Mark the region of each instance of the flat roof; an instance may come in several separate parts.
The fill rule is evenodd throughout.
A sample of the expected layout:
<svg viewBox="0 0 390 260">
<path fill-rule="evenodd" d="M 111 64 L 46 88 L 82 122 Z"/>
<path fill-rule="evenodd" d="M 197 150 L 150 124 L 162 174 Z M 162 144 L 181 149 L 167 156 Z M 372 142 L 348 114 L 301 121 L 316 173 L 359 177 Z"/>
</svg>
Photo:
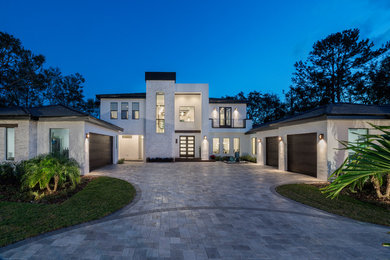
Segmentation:
<svg viewBox="0 0 390 260">
<path fill-rule="evenodd" d="M 176 83 L 176 72 L 145 72 L 145 81 L 152 80 L 160 80 L 175 81 Z"/>
</svg>

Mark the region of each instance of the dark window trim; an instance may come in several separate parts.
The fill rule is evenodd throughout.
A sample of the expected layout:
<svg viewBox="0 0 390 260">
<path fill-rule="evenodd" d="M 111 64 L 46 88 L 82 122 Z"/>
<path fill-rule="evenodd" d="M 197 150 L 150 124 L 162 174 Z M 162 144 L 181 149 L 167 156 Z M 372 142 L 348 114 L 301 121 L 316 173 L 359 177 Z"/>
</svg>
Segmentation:
<svg viewBox="0 0 390 260">
<path fill-rule="evenodd" d="M 118 119 L 118 102 L 110 102 L 110 119 Z M 117 109 L 115 110 L 112 109 L 111 106 L 112 103 L 116 103 L 117 105 Z M 112 117 L 112 111 L 116 111 L 117 113 L 117 117 L 115 118 L 116 117 Z"/>
<path fill-rule="evenodd" d="M 129 102 L 121 102 L 121 120 L 125 120 L 129 119 Z M 122 105 L 123 103 L 127 103 L 127 109 L 122 109 Z"/>
<path fill-rule="evenodd" d="M 139 109 L 140 103 L 138 102 L 132 102 L 132 119 L 135 120 L 139 120 L 140 116 L 139 111 L 140 111 L 140 107 Z M 138 103 L 138 109 L 139 110 L 135 109 L 134 108 L 134 104 L 137 103 Z M 135 112 L 136 112 L 138 111 L 138 117 L 137 119 L 135 116 Z"/>
<path fill-rule="evenodd" d="M 219 107 L 219 115 L 218 113 L 219 119 L 219 127 L 222 128 L 231 128 L 232 126 L 232 107 Z M 223 123 L 224 123 L 222 126 L 221 121 L 221 117 L 220 119 L 221 113 L 221 109 L 225 110 L 224 111 L 224 118 Z M 227 121 L 227 110 L 230 110 L 230 116 L 229 120 L 230 124 L 228 126 Z"/>
<path fill-rule="evenodd" d="M 15 142 L 15 127 L 6 127 L 6 150 L 5 148 L 6 152 L 6 160 L 10 161 L 14 161 L 15 159 L 15 147 L 16 149 L 15 145 L 16 147 L 15 143 L 14 144 L 14 157 L 12 158 L 8 158 L 8 141 L 9 143 L 8 138 L 9 140 L 8 135 L 8 129 L 12 129 L 10 128 L 14 129 L 14 142 Z"/>
</svg>

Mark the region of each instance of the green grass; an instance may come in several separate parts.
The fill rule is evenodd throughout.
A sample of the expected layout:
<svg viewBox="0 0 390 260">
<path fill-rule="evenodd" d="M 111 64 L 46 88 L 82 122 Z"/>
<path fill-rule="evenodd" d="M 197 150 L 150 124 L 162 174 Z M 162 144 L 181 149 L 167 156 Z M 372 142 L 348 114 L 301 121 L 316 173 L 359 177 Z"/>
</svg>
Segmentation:
<svg viewBox="0 0 390 260">
<path fill-rule="evenodd" d="M 322 194 L 318 187 L 307 184 L 289 184 L 277 187 L 276 190 L 279 194 L 301 203 L 329 212 L 335 214 L 351 218 L 356 220 L 383 225 L 390 226 L 390 211 L 384 207 L 373 203 L 364 202 L 343 194 L 339 195 L 338 198 L 333 199 L 327 198 L 325 194 Z"/>
<path fill-rule="evenodd" d="M 36 204 L 20 202 L 0 202 L 0 247 L 43 233 L 65 227 L 93 220 L 98 219 L 111 213 L 118 210 L 132 201 L 136 192 L 134 187 L 129 183 L 125 181 L 113 178 L 105 177 L 99 177 L 94 179 L 82 190 L 61 204 Z"/>
</svg>

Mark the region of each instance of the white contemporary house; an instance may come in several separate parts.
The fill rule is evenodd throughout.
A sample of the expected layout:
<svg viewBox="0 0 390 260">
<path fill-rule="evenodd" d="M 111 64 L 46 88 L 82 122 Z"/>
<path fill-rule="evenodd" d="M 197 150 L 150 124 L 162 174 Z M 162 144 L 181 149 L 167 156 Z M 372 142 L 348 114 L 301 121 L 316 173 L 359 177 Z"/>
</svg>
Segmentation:
<svg viewBox="0 0 390 260">
<path fill-rule="evenodd" d="M 235 152 L 250 153 L 249 144 L 249 136 L 244 134 L 252 128 L 252 121 L 247 118 L 246 107 L 246 102 L 235 100 L 209 98 L 209 84 L 182 84 L 176 83 L 176 72 L 145 72 L 146 93 L 108 94 L 96 95 L 100 102 L 100 119 L 123 128 L 123 132 L 118 136 L 118 146 L 119 152 L 118 157 L 127 160 L 145 160 L 151 158 L 197 159 L 208 160 L 210 154 L 225 156 L 232 156 Z"/>
<path fill-rule="evenodd" d="M 252 122 L 247 115 L 247 105 L 245 101 L 227 99 L 209 98 L 209 84 L 186 84 L 176 83 L 176 72 L 145 72 L 146 93 L 108 94 L 96 95 L 100 102 L 100 119 L 64 106 L 48 106 L 33 108 L 0 108 L 0 161 L 16 161 L 28 159 L 43 153 L 56 152 L 65 152 L 80 163 L 83 174 L 108 164 L 117 163 L 118 159 L 144 161 L 155 158 L 166 158 L 177 161 L 183 160 L 192 161 L 208 160 L 210 155 L 223 156 L 233 156 L 237 151 L 241 155 L 248 154 L 257 158 L 257 164 L 270 166 L 277 169 L 305 174 L 324 180 L 347 158 L 349 151 L 342 150 L 339 141 L 356 141 L 361 134 L 376 133 L 370 124 L 390 126 L 390 105 L 335 104 L 319 107 L 310 111 L 271 122 L 252 128 Z"/>
</svg>

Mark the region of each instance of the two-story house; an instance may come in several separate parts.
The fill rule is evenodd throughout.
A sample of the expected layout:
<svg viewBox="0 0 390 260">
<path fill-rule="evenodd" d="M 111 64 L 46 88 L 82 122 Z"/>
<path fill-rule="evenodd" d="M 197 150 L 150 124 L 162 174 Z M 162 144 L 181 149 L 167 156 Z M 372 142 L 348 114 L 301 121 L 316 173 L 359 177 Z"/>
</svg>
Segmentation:
<svg viewBox="0 0 390 260">
<path fill-rule="evenodd" d="M 247 118 L 245 101 L 209 98 L 209 84 L 182 84 L 176 83 L 176 72 L 145 72 L 146 93 L 108 94 L 96 95 L 100 102 L 100 119 L 123 128 L 123 132 L 118 137 L 118 157 L 127 160 L 144 160 L 148 158 L 200 158 L 207 161 L 210 155 L 230 156 L 237 152 L 250 154 L 255 149 L 250 149 L 249 136 L 244 134 L 252 128 L 252 121 Z"/>
</svg>

